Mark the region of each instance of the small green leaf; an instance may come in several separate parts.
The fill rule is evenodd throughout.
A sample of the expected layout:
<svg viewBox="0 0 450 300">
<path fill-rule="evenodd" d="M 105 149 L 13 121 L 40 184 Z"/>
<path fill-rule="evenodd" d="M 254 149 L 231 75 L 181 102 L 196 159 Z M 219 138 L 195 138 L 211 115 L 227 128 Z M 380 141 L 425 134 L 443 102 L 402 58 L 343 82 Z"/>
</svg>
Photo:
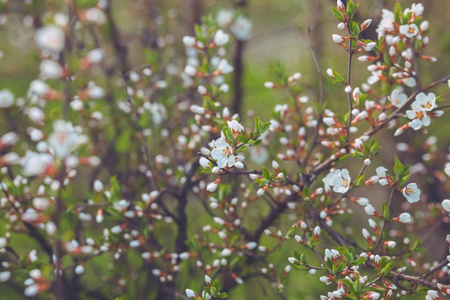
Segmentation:
<svg viewBox="0 0 450 300">
<path fill-rule="evenodd" d="M 265 167 L 262 167 L 262 177 L 268 179 L 270 179 L 271 175 L 270 171 Z"/>
<path fill-rule="evenodd" d="M 355 265 L 360 265 L 364 264 L 367 259 L 367 257 L 362 257 L 362 256 L 360 257 L 352 263 Z"/>
<path fill-rule="evenodd" d="M 393 268 L 393 264 L 394 263 L 390 262 L 381 270 L 380 274 L 381 276 L 385 276 L 389 274 Z"/>
<path fill-rule="evenodd" d="M 363 174 L 359 176 L 356 181 L 356 186 L 358 186 L 359 187 L 364 185 L 365 183 L 365 175 Z"/>
<path fill-rule="evenodd" d="M 349 0 L 347 4 L 347 7 L 346 12 L 350 19 L 352 19 L 356 11 L 359 6 L 360 5 L 356 3 L 352 0 Z"/>
<path fill-rule="evenodd" d="M 349 24 L 349 28 L 350 32 L 353 37 L 357 37 L 361 31 L 360 23 L 359 25 L 357 22 L 351 21 Z"/>
<path fill-rule="evenodd" d="M 340 11 L 336 8 L 332 7 L 334 8 L 331 8 L 333 15 L 335 18 L 337 20 L 341 22 L 345 21 L 344 20 L 344 17 Z"/>
<path fill-rule="evenodd" d="M 384 219 L 389 219 L 390 217 L 390 213 L 389 206 L 385 203 L 384 203 L 382 208 L 383 216 Z"/>
<path fill-rule="evenodd" d="M 293 238 L 295 235 L 296 228 L 295 227 L 291 227 L 288 231 L 287 236 L 290 236 L 288 237 Z"/>
</svg>

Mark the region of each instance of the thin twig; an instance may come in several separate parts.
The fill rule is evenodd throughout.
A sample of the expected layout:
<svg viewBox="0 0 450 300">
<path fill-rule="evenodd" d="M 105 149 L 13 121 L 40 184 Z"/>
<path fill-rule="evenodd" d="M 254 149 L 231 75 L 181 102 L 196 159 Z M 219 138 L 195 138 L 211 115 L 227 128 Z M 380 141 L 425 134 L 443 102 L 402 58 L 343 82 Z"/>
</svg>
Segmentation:
<svg viewBox="0 0 450 300">
<path fill-rule="evenodd" d="M 389 222 L 388 220 L 384 220 L 383 223 L 383 224 L 378 237 L 373 247 L 372 251 L 376 251 L 378 246 L 380 245 L 384 231 L 385 231 L 386 227 Z M 388 207 L 390 208 L 391 201 L 393 197 L 394 192 L 396 188 L 397 187 L 393 186 L 388 200 Z"/>
</svg>

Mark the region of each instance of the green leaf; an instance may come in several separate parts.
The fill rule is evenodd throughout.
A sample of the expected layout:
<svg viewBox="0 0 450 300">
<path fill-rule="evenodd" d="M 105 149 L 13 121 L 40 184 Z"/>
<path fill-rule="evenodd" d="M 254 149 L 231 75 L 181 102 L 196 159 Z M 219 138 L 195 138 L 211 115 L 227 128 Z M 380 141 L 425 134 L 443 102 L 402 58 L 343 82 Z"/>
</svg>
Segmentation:
<svg viewBox="0 0 450 300">
<path fill-rule="evenodd" d="M 394 12 L 395 21 L 400 23 L 402 18 L 401 18 L 403 14 L 403 10 L 400 3 L 398 2 L 396 2 Z"/>
<path fill-rule="evenodd" d="M 233 268 L 238 265 L 242 265 L 242 264 L 246 258 L 243 256 L 239 256 L 241 257 L 236 257 L 231 261 L 229 265 L 230 265 L 230 268 Z"/>
<path fill-rule="evenodd" d="M 349 24 L 349 28 L 350 32 L 353 37 L 357 37 L 361 31 L 360 23 L 359 25 L 357 22 L 351 21 Z"/>
<path fill-rule="evenodd" d="M 350 19 L 352 19 L 356 11 L 359 6 L 360 5 L 356 3 L 352 0 L 349 0 L 347 3 L 347 7 L 346 12 Z"/>
<path fill-rule="evenodd" d="M 238 140 L 242 142 L 242 143 L 247 144 L 249 140 L 249 138 L 248 138 L 244 135 L 240 134 L 236 137 L 237 139 Z"/>
<path fill-rule="evenodd" d="M 74 1 L 77 8 L 82 9 L 87 9 L 95 7 L 98 3 L 98 0 L 76 0 Z"/>
<path fill-rule="evenodd" d="M 362 256 L 360 257 L 352 263 L 355 265 L 360 265 L 364 264 L 367 259 L 367 257 L 362 257 Z"/>
<path fill-rule="evenodd" d="M 370 156 L 372 157 L 376 156 L 379 152 L 379 151 L 381 148 L 381 146 L 379 146 L 377 141 L 375 139 L 371 141 L 370 146 Z"/>
<path fill-rule="evenodd" d="M 422 243 L 421 240 L 416 240 L 412 246 L 411 245 L 411 250 L 414 251 L 421 246 Z"/>
<path fill-rule="evenodd" d="M 200 41 L 204 41 L 204 34 L 203 29 L 199 24 L 195 24 L 194 27 L 195 34 L 197 39 L 202 40 Z"/>
<path fill-rule="evenodd" d="M 412 174 L 407 174 L 404 176 L 400 179 L 399 179 L 397 184 L 398 188 L 403 188 L 406 183 L 409 179 L 411 175 Z"/>
<path fill-rule="evenodd" d="M 225 137 L 231 144 L 235 144 L 235 141 L 234 136 L 231 129 L 227 128 L 224 128 L 223 131 Z"/>
<path fill-rule="evenodd" d="M 268 130 L 270 128 L 271 124 L 270 122 L 264 122 L 266 123 L 262 123 L 261 128 L 261 134 L 262 134 Z"/>
<path fill-rule="evenodd" d="M 248 147 L 249 146 L 245 145 L 241 147 L 236 150 L 235 153 L 242 152 L 248 149 Z"/>
<path fill-rule="evenodd" d="M 290 236 L 288 237 L 293 238 L 295 235 L 296 228 L 295 227 L 291 227 L 288 231 L 287 236 Z"/>
<path fill-rule="evenodd" d="M 336 83 L 344 83 L 345 81 L 344 77 L 339 73 L 333 70 L 332 71 L 334 78 L 333 82 Z"/>
<path fill-rule="evenodd" d="M 130 128 L 123 130 L 119 137 L 116 141 L 115 145 L 116 151 L 118 151 L 120 153 L 125 153 L 129 152 L 131 144 L 131 139 L 132 129 Z"/>
<path fill-rule="evenodd" d="M 394 263 L 390 262 L 381 270 L 380 274 L 381 276 L 385 276 L 389 274 L 393 268 L 393 264 Z"/>
<path fill-rule="evenodd" d="M 381 269 L 385 268 L 385 267 L 389 262 L 388 258 L 384 256 L 383 256 L 380 261 L 380 265 Z"/>
<path fill-rule="evenodd" d="M 110 179 L 110 199 L 114 201 L 115 200 L 119 200 L 121 197 L 120 186 L 116 176 L 112 176 Z"/>
<path fill-rule="evenodd" d="M 384 219 L 388 219 L 390 218 L 390 214 L 389 207 L 386 203 L 384 203 L 382 208 L 383 216 Z"/>
<path fill-rule="evenodd" d="M 271 175 L 270 171 L 265 167 L 262 167 L 262 177 L 268 179 L 270 179 Z"/>
<path fill-rule="evenodd" d="M 399 176 L 404 166 L 398 158 L 399 157 L 395 156 L 395 163 L 393 169 L 394 173 L 397 179 L 398 177 L 399 179 Z"/>
<path fill-rule="evenodd" d="M 353 294 L 356 294 L 356 291 L 354 290 L 353 283 L 348 279 L 344 278 L 343 280 L 342 278 L 343 283 L 348 287 Z"/>
<path fill-rule="evenodd" d="M 262 123 L 260 119 L 256 117 L 255 118 L 255 133 L 258 137 L 260 135 L 261 125 Z"/>
<path fill-rule="evenodd" d="M 333 15 L 335 18 L 337 20 L 341 22 L 345 21 L 344 20 L 344 17 L 342 13 L 336 8 L 332 7 L 334 8 L 331 8 Z"/>
<path fill-rule="evenodd" d="M 358 186 L 359 187 L 364 185 L 365 183 L 365 175 L 363 174 L 359 176 L 356 181 L 356 186 Z"/>
<path fill-rule="evenodd" d="M 352 154 L 351 155 L 351 156 L 361 159 L 366 159 L 366 156 L 358 150 L 354 150 L 356 151 Z"/>
</svg>

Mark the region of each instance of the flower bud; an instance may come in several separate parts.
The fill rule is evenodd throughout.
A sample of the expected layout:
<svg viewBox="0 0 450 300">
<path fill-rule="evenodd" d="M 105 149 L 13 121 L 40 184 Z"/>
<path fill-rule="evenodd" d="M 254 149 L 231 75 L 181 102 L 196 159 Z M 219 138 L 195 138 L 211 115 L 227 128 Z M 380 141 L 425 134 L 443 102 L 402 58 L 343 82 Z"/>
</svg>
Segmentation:
<svg viewBox="0 0 450 300">
<path fill-rule="evenodd" d="M 441 204 L 442 204 L 443 209 L 448 212 L 450 212 L 450 200 L 448 199 L 444 199 L 446 200 L 443 200 Z"/>
<path fill-rule="evenodd" d="M 400 214 L 399 219 L 400 222 L 403 223 L 410 223 L 411 221 L 411 216 L 410 214 L 405 212 L 405 213 Z"/>
<path fill-rule="evenodd" d="M 342 36 L 335 34 L 332 35 L 333 42 L 338 44 L 344 42 L 344 38 Z"/>
<path fill-rule="evenodd" d="M 372 19 L 368 19 L 364 21 L 361 25 L 361 31 L 365 30 L 365 29 L 371 25 L 372 21 Z"/>
</svg>

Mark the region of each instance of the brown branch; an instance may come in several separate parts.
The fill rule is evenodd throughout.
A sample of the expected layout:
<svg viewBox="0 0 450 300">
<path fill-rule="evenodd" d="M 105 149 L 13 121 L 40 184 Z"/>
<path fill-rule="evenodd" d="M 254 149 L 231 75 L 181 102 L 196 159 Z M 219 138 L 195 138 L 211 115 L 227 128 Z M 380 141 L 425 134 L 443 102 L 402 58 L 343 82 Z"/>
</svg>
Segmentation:
<svg viewBox="0 0 450 300">
<path fill-rule="evenodd" d="M 428 271 L 423 275 L 420 277 L 425 279 L 426 278 L 438 270 L 442 268 L 448 264 L 450 260 L 446 259 Z"/>
<path fill-rule="evenodd" d="M 268 215 L 261 220 L 260 224 L 257 229 L 253 232 L 247 235 L 247 240 L 251 241 L 255 241 L 257 242 L 264 231 L 266 229 L 284 212 L 287 207 L 287 203 L 294 201 L 294 196 L 289 196 L 284 199 L 284 200 L 280 202 L 276 202 L 275 206 L 273 207 Z"/>
</svg>

